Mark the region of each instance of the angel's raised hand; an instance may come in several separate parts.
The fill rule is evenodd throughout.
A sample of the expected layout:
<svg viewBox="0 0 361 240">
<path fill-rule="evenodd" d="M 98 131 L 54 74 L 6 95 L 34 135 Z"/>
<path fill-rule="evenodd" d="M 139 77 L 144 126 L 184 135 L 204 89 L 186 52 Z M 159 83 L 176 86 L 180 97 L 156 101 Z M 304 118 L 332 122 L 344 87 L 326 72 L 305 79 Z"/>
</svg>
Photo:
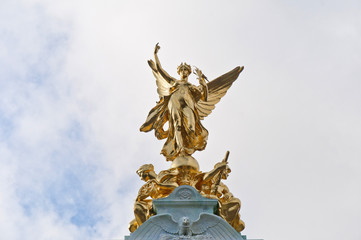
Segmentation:
<svg viewBox="0 0 361 240">
<path fill-rule="evenodd" d="M 158 54 L 157 53 L 159 50 L 160 49 L 159 42 L 158 42 L 155 47 L 154 54 Z"/>
<path fill-rule="evenodd" d="M 199 68 L 195 67 L 194 66 L 194 71 L 192 72 L 200 78 L 202 77 L 202 72 Z"/>
</svg>

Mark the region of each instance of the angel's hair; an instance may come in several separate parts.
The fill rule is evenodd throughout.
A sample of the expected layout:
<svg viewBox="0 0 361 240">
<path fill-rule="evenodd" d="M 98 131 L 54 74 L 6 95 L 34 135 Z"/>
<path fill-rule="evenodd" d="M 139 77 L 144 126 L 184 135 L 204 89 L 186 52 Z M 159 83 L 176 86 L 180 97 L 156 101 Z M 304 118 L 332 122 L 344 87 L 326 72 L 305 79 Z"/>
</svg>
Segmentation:
<svg viewBox="0 0 361 240">
<path fill-rule="evenodd" d="M 180 71 L 183 69 L 185 69 L 190 73 L 188 74 L 192 73 L 191 66 L 186 63 L 182 63 L 178 66 L 177 71 L 177 73 L 180 74 Z"/>
<path fill-rule="evenodd" d="M 142 172 L 147 172 L 154 171 L 154 166 L 151 164 L 145 164 L 143 165 L 135 172 L 140 176 Z"/>
</svg>

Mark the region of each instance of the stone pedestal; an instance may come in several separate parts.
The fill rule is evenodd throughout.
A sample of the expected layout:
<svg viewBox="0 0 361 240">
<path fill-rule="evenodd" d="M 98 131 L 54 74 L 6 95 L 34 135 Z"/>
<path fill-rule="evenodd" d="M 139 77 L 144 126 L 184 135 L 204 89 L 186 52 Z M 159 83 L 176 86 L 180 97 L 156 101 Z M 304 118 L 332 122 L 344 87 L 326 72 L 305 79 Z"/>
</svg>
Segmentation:
<svg viewBox="0 0 361 240">
<path fill-rule="evenodd" d="M 144 223 L 134 232 L 130 236 L 126 236 L 124 240 L 181 240 L 185 239 L 190 240 L 247 240 L 246 236 L 242 235 L 238 232 L 224 220 L 220 217 L 216 215 L 218 201 L 215 199 L 210 199 L 202 197 L 197 190 L 190 186 L 184 185 L 175 189 L 172 194 L 165 198 L 153 200 L 153 207 L 156 214 L 150 218 Z"/>
</svg>

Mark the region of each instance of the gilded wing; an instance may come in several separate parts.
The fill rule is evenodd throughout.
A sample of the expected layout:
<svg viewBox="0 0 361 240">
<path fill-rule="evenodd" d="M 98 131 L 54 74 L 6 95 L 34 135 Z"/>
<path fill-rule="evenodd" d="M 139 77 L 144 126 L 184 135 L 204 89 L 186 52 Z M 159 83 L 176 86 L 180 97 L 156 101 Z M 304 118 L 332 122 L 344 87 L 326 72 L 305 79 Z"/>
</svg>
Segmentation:
<svg viewBox="0 0 361 240">
<path fill-rule="evenodd" d="M 162 97 L 170 95 L 170 88 L 174 85 L 175 79 L 170 76 L 161 66 L 160 63 L 156 64 L 155 64 L 153 60 L 148 60 L 148 63 L 151 68 L 156 79 L 157 89 L 157 91 L 160 97 Z"/>
<path fill-rule="evenodd" d="M 232 84 L 238 77 L 244 68 L 242 65 L 242 67 L 238 67 L 219 77 L 208 83 L 207 82 L 208 90 L 208 96 L 207 101 L 201 100 L 201 99 L 197 102 L 195 106 L 196 106 L 200 119 L 203 119 L 210 114 L 215 107 L 215 106 L 226 93 L 229 88 L 230 88 Z"/>
</svg>

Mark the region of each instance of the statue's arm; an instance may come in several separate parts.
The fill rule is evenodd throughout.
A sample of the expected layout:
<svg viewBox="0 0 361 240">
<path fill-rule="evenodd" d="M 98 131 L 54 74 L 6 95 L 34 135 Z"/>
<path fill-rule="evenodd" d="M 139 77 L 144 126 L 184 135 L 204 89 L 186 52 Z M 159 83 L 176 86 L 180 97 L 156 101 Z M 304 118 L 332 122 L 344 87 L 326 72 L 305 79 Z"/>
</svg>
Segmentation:
<svg viewBox="0 0 361 240">
<path fill-rule="evenodd" d="M 202 85 L 200 85 L 202 89 L 202 93 L 201 100 L 206 101 L 207 101 L 208 97 L 208 87 L 204 80 L 202 81 L 204 82 L 200 83 Z"/>
<path fill-rule="evenodd" d="M 158 183 L 159 188 L 162 189 L 166 190 L 171 189 L 173 189 L 179 186 L 178 185 L 176 182 L 171 182 L 173 183 Z"/>
<path fill-rule="evenodd" d="M 219 165 L 209 172 L 204 175 L 204 179 L 203 180 L 207 182 L 208 181 L 209 181 L 216 175 L 221 171 L 225 169 L 227 165 L 227 163 L 225 163 L 221 162 Z"/>
<path fill-rule="evenodd" d="M 200 99 L 204 101 L 207 101 L 208 97 L 208 87 L 206 83 L 207 77 L 203 74 L 201 70 L 197 68 L 195 68 L 194 72 L 198 77 L 198 79 L 200 84 L 199 89 L 201 92 L 201 97 Z"/>
<path fill-rule="evenodd" d="M 154 57 L 157 67 L 161 68 L 161 65 L 157 54 L 160 48 L 159 43 L 157 43 L 154 50 Z"/>
<path fill-rule="evenodd" d="M 136 201 L 137 202 L 141 201 L 149 197 L 149 194 L 144 193 L 146 192 L 139 191 L 137 196 Z"/>
<path fill-rule="evenodd" d="M 159 43 L 157 43 L 155 47 L 154 54 L 155 63 L 156 67 L 157 70 L 160 74 L 167 82 L 171 84 L 174 83 L 175 79 L 170 76 L 162 67 L 159 59 L 157 54 L 160 48 Z"/>
<path fill-rule="evenodd" d="M 155 186 L 154 181 L 153 179 L 145 183 L 140 189 L 137 196 L 136 201 L 139 201 L 137 202 L 144 200 L 152 195 L 150 194 L 155 190 Z"/>
</svg>

